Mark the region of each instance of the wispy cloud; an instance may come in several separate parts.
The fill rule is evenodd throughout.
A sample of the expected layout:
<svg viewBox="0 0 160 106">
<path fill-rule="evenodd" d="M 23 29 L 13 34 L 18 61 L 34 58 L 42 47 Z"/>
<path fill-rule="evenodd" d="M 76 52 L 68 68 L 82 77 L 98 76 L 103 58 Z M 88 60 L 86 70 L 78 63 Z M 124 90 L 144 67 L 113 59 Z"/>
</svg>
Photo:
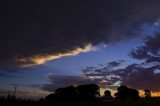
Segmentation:
<svg viewBox="0 0 160 106">
<path fill-rule="evenodd" d="M 19 57 L 15 58 L 14 62 L 15 61 L 19 63 L 17 65 L 20 67 L 28 67 L 30 66 L 42 64 L 46 62 L 47 61 L 59 58 L 66 56 L 73 56 L 77 55 L 81 53 L 93 51 L 97 50 L 94 48 L 96 47 L 94 47 L 90 44 L 87 45 L 83 48 L 76 48 L 75 50 L 66 52 L 64 53 L 60 53 L 56 54 L 54 53 L 42 55 L 37 55 L 29 57 Z"/>
</svg>

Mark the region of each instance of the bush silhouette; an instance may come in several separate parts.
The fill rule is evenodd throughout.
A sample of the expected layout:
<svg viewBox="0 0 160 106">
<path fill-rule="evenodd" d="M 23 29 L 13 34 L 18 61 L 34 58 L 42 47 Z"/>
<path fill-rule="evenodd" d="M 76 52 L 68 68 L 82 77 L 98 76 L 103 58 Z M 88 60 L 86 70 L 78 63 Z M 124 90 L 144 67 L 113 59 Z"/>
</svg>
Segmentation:
<svg viewBox="0 0 160 106">
<path fill-rule="evenodd" d="M 80 85 L 76 87 L 77 91 L 78 91 L 78 95 L 81 100 L 94 100 L 96 96 L 99 96 L 100 94 L 100 89 L 98 85 L 92 84 L 88 84 L 90 85 Z"/>
<path fill-rule="evenodd" d="M 146 99 L 152 98 L 151 97 L 151 91 L 147 89 L 144 90 L 145 94 L 144 94 Z"/>
<path fill-rule="evenodd" d="M 129 88 L 126 86 L 123 85 L 121 86 L 116 90 L 118 91 L 115 95 L 117 99 L 123 99 L 121 100 L 131 99 L 136 100 L 134 99 L 139 99 L 140 98 L 138 90 L 130 88 Z"/>
<path fill-rule="evenodd" d="M 110 100 L 114 98 L 111 96 L 111 92 L 109 90 L 105 90 L 103 98 L 106 100 Z"/>
<path fill-rule="evenodd" d="M 78 95 L 78 94 L 75 87 L 73 86 L 68 86 L 70 87 L 60 88 L 56 89 L 54 94 L 51 94 L 46 97 L 46 100 L 53 101 L 72 101 L 76 99 Z"/>
<path fill-rule="evenodd" d="M 99 95 L 99 86 L 98 86 L 94 84 L 89 84 L 87 85 L 80 85 L 76 87 L 72 86 L 67 87 L 63 88 L 60 88 L 56 89 L 54 93 L 47 96 L 45 99 L 49 101 L 90 101 L 95 100 L 95 97 Z"/>
</svg>

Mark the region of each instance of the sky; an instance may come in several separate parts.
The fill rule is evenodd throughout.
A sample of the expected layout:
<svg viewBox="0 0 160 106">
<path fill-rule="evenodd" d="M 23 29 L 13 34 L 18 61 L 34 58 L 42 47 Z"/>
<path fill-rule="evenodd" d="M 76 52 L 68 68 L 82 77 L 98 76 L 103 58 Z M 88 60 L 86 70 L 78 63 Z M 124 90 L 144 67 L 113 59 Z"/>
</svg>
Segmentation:
<svg viewBox="0 0 160 106">
<path fill-rule="evenodd" d="M 54 90 L 60 87 L 64 87 L 74 85 L 87 84 L 94 83 L 98 85 L 103 89 L 115 90 L 119 85 L 124 85 L 141 90 L 145 89 L 149 89 L 153 91 L 160 90 L 160 64 L 160 13 L 159 15 L 160 7 L 160 0 L 88 0 L 44 0 L 46 1 L 40 0 L 18 0 L 14 1 L 4 0 L 0 5 L 1 16 L 0 21 L 0 95 L 13 94 L 14 86 L 13 84 L 17 84 L 17 97 L 24 98 L 37 98 L 44 97 L 49 94 L 54 92 Z"/>
</svg>

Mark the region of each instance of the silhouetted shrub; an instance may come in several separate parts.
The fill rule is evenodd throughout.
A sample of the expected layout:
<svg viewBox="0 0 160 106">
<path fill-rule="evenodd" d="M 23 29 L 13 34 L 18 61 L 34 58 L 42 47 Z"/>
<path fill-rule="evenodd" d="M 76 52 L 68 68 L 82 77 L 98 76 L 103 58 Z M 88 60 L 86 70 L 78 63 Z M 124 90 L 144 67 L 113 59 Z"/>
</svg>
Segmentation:
<svg viewBox="0 0 160 106">
<path fill-rule="evenodd" d="M 109 90 L 105 90 L 103 98 L 106 100 L 112 100 L 114 98 L 111 96 L 111 92 Z"/>
<path fill-rule="evenodd" d="M 101 95 L 100 94 L 100 89 L 98 85 L 93 84 L 90 84 L 86 85 L 80 85 L 76 87 L 78 93 L 79 99 L 84 100 L 94 100 L 96 97 L 97 96 Z"/>
<path fill-rule="evenodd" d="M 48 95 L 45 99 L 45 100 L 52 101 L 88 101 L 95 100 L 95 97 L 98 96 L 99 96 L 99 86 L 98 86 L 94 84 L 89 84 L 87 85 L 80 85 L 75 88 L 76 87 L 71 86 L 63 88 L 59 88 L 55 90 L 55 93 Z"/>
<path fill-rule="evenodd" d="M 144 90 L 145 94 L 144 94 L 146 99 L 152 98 L 151 97 L 151 91 L 147 89 Z"/>
<path fill-rule="evenodd" d="M 119 99 L 126 100 L 127 99 L 131 99 L 135 100 L 140 98 L 139 93 L 139 91 L 135 89 L 129 88 L 126 86 L 123 85 L 121 86 L 116 90 L 118 91 L 115 95 L 116 98 Z"/>
</svg>

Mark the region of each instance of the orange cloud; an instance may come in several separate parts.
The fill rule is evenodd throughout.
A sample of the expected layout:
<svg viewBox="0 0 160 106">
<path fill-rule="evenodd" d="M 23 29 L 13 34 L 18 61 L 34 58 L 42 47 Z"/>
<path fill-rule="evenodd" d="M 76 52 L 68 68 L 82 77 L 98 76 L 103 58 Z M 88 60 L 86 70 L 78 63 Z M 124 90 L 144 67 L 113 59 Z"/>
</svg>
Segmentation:
<svg viewBox="0 0 160 106">
<path fill-rule="evenodd" d="M 36 55 L 29 57 L 18 57 L 13 60 L 16 61 L 18 63 L 17 66 L 22 67 L 27 67 L 31 66 L 38 65 L 42 64 L 50 60 L 56 59 L 66 56 L 74 56 L 84 52 L 88 52 L 96 50 L 96 48 L 95 48 L 90 44 L 87 45 L 83 48 L 79 48 L 79 47 L 74 50 L 64 53 L 60 53 L 56 54 L 55 53 L 51 54 L 37 55 Z"/>
</svg>

